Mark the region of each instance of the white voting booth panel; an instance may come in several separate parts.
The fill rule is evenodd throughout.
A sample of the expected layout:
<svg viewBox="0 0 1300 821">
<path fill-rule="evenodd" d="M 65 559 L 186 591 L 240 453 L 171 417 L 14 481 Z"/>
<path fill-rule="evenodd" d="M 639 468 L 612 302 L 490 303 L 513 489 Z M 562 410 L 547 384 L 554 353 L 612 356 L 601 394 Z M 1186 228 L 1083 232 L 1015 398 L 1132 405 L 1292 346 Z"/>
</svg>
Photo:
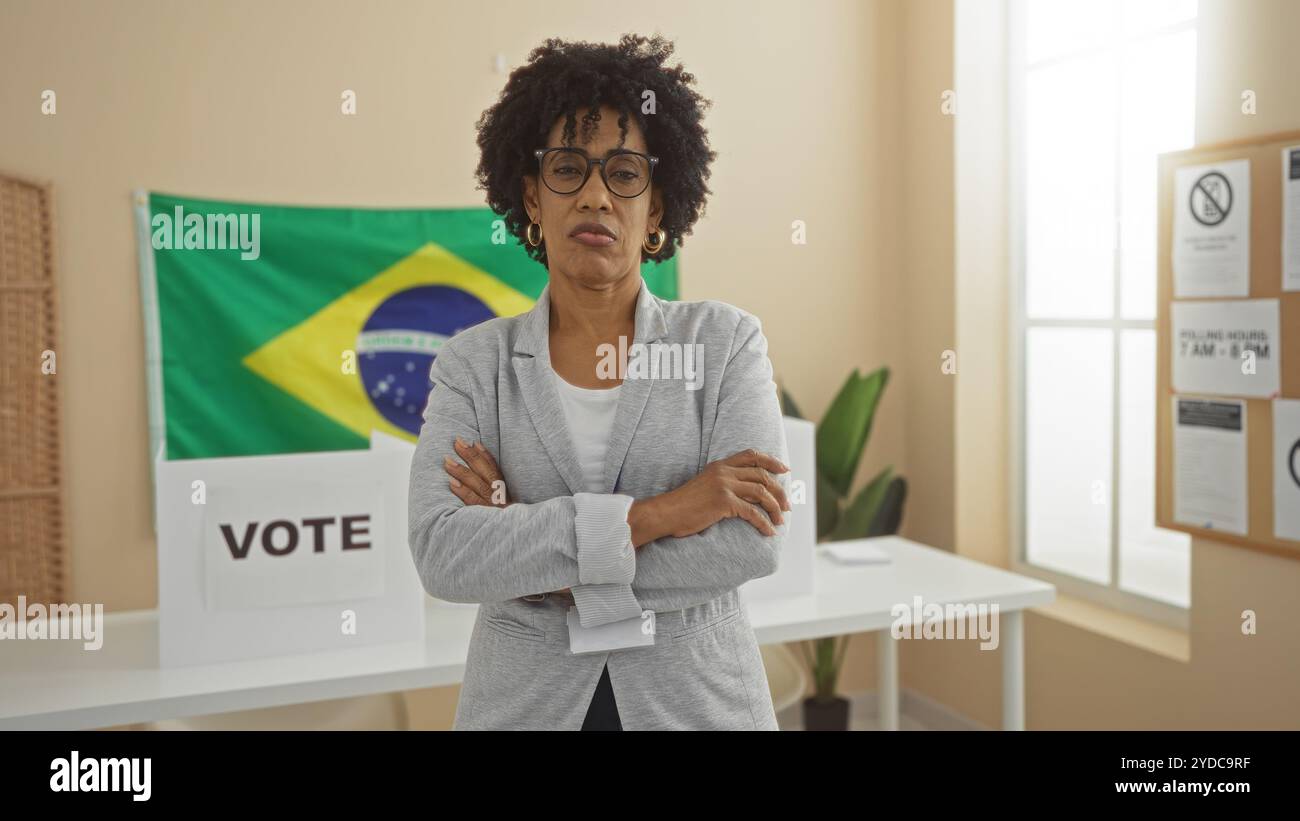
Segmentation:
<svg viewBox="0 0 1300 821">
<path fill-rule="evenodd" d="M 159 571 L 159 653 L 162 666 L 202 664 L 424 639 L 424 591 L 413 564 L 407 542 L 407 492 L 410 452 L 372 446 L 371 450 L 157 462 L 156 497 Z"/>
</svg>

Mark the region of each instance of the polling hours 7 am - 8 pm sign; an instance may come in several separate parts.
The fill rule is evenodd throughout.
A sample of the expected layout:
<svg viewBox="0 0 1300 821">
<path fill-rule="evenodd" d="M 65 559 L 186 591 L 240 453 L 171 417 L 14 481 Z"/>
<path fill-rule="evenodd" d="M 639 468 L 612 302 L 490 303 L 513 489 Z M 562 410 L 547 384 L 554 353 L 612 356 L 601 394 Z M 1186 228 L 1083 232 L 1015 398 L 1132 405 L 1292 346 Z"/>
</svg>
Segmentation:
<svg viewBox="0 0 1300 821">
<path fill-rule="evenodd" d="M 207 663 L 270 655 L 286 655 L 388 642 L 422 640 L 424 592 L 407 547 L 406 514 L 410 453 L 395 449 L 379 449 L 253 457 L 161 461 L 156 465 L 161 660 L 166 665 Z"/>
<path fill-rule="evenodd" d="M 1176 301 L 1171 304 L 1172 346 L 1172 387 L 1177 392 L 1268 398 L 1276 396 L 1280 389 L 1279 299 L 1256 299 L 1251 300 L 1198 301 Z"/>
</svg>

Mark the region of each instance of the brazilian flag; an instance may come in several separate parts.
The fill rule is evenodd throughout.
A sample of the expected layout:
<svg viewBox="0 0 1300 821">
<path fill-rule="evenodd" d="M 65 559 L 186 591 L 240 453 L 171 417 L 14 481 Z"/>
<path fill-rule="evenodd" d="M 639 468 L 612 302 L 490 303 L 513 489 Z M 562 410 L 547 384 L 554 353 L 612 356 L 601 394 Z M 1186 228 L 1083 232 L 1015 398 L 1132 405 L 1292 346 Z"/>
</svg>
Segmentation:
<svg viewBox="0 0 1300 821">
<path fill-rule="evenodd" d="M 547 270 L 528 255 L 489 208 L 413 209 L 311 208 L 193 199 L 143 192 L 136 195 L 136 223 L 147 346 L 151 439 L 155 457 L 182 459 L 367 448 L 372 429 L 415 442 L 430 386 L 427 373 L 440 345 L 455 333 L 493 317 L 519 314 L 531 308 L 547 282 Z M 677 299 L 677 258 L 661 264 L 647 263 L 642 272 L 652 293 L 667 299 Z"/>
</svg>

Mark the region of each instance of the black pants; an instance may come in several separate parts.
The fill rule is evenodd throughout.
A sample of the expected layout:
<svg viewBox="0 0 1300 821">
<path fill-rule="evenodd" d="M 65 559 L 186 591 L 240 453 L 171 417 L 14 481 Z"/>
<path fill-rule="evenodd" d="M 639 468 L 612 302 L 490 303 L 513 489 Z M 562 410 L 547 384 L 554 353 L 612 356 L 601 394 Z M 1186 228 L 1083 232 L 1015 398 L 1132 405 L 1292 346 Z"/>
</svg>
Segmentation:
<svg viewBox="0 0 1300 821">
<path fill-rule="evenodd" d="M 581 730 L 586 731 L 619 731 L 623 730 L 619 716 L 606 664 L 599 681 L 586 715 Z"/>
</svg>

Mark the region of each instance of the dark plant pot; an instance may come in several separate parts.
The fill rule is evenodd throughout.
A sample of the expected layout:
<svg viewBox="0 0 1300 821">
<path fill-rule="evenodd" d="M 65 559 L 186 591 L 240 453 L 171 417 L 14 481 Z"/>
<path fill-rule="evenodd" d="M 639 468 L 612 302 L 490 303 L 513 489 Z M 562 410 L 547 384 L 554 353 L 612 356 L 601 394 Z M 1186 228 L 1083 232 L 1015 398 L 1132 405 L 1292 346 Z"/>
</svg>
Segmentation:
<svg viewBox="0 0 1300 821">
<path fill-rule="evenodd" d="M 803 702 L 804 731 L 847 731 L 849 727 L 849 711 L 850 703 L 848 699 L 840 696 L 834 696 L 829 699 L 821 699 L 814 697 L 806 698 Z"/>
</svg>

